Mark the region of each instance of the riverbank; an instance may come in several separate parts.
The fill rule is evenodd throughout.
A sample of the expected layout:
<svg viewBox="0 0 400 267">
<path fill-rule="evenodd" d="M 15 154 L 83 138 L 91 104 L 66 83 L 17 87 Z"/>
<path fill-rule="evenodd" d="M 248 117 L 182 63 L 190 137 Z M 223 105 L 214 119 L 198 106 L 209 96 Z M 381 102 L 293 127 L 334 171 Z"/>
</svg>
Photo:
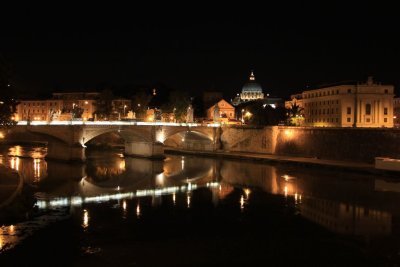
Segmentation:
<svg viewBox="0 0 400 267">
<path fill-rule="evenodd" d="M 325 159 L 301 157 L 267 154 L 242 152 L 224 151 L 218 151 L 214 152 L 208 151 L 192 151 L 173 148 L 166 148 L 164 152 L 174 154 L 184 154 L 211 157 L 220 157 L 225 159 L 242 160 L 249 160 L 258 162 L 271 163 L 296 164 L 313 167 L 335 169 L 349 171 L 353 171 L 371 174 L 390 176 L 398 177 L 399 173 L 398 172 L 376 169 L 374 164 L 359 162 L 349 161 L 329 160 Z"/>
</svg>

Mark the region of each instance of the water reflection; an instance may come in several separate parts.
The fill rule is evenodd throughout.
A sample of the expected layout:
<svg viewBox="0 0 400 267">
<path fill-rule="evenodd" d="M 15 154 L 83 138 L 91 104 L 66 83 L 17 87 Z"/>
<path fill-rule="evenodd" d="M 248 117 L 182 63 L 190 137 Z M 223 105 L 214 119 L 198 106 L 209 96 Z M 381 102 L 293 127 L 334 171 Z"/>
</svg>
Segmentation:
<svg viewBox="0 0 400 267">
<path fill-rule="evenodd" d="M 90 154 L 86 165 L 72 165 L 55 162 L 46 162 L 44 158 L 44 150 L 14 146 L 4 153 L 0 159 L 12 168 L 22 174 L 26 182 L 38 184 L 38 192 L 46 192 L 46 197 L 40 198 L 36 205 L 42 209 L 64 206 L 82 207 L 82 228 L 88 229 L 90 221 L 89 212 L 85 205 L 114 201 L 118 201 L 117 207 L 122 210 L 122 217 L 127 218 L 129 208 L 133 209 L 131 216 L 144 218 L 148 207 L 142 199 L 151 198 L 152 208 L 167 204 L 192 210 L 197 202 L 195 191 L 201 188 L 207 190 L 214 206 L 218 205 L 220 201 L 231 197 L 236 209 L 243 212 L 252 205 L 256 190 L 279 196 L 287 203 L 293 203 L 301 216 L 336 233 L 361 236 L 365 238 L 391 235 L 396 226 L 400 212 L 396 204 L 400 201 L 400 181 L 388 181 L 369 175 L 316 170 L 299 167 L 283 167 L 252 163 L 185 156 L 169 156 L 163 161 L 154 161 L 136 158 L 126 158 L 115 152 L 94 153 Z M 0 235 L 0 250 L 4 243 L 4 236 Z M 235 187 L 243 189 L 235 192 Z M 165 199 L 162 195 L 170 195 Z"/>
<path fill-rule="evenodd" d="M 88 210 L 84 209 L 83 212 L 82 226 L 85 230 L 86 229 L 89 227 L 89 219 L 90 219 Z"/>
</svg>

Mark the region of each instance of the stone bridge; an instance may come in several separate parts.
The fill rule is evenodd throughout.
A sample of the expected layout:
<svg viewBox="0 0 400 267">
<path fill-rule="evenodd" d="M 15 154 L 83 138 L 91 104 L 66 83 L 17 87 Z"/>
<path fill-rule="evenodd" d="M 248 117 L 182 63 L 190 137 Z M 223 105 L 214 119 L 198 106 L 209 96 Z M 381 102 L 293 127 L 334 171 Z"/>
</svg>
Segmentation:
<svg viewBox="0 0 400 267">
<path fill-rule="evenodd" d="M 214 151 L 219 148 L 221 131 L 219 124 L 211 125 L 204 125 L 192 123 L 161 123 L 131 122 L 73 122 L 33 122 L 29 123 L 20 121 L 12 132 L 28 133 L 40 136 L 46 140 L 48 144 L 48 152 L 47 157 L 53 159 L 79 161 L 85 161 L 85 144 L 94 138 L 103 134 L 114 132 L 118 133 L 125 141 L 125 155 L 153 158 L 164 158 L 164 145 L 175 146 L 191 149 Z"/>
</svg>

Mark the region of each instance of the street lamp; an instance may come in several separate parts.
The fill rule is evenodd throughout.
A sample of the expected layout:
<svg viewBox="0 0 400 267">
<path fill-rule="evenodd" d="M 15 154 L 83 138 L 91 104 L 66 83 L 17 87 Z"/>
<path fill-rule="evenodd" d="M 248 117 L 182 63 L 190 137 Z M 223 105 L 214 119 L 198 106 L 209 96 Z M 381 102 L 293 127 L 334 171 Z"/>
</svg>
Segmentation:
<svg viewBox="0 0 400 267">
<path fill-rule="evenodd" d="M 241 112 L 241 120 L 243 124 L 244 122 L 244 116 L 243 118 L 244 114 L 244 111 L 246 110 L 242 109 Z"/>
<path fill-rule="evenodd" d="M 128 105 L 124 105 L 123 110 L 123 114 L 125 118 L 125 110 L 127 106 Z"/>
</svg>

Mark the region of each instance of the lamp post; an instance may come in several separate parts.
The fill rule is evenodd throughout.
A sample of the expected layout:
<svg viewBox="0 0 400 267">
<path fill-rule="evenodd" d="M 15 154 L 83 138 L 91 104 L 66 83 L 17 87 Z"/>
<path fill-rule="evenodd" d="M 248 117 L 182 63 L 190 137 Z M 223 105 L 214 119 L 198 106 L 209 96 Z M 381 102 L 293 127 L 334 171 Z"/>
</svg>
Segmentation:
<svg viewBox="0 0 400 267">
<path fill-rule="evenodd" d="M 242 109 L 241 112 L 241 120 L 243 124 L 244 122 L 244 111 L 246 110 Z"/>
<path fill-rule="evenodd" d="M 124 105 L 123 110 L 123 116 L 125 119 L 125 110 L 127 106 L 128 105 Z"/>
</svg>

